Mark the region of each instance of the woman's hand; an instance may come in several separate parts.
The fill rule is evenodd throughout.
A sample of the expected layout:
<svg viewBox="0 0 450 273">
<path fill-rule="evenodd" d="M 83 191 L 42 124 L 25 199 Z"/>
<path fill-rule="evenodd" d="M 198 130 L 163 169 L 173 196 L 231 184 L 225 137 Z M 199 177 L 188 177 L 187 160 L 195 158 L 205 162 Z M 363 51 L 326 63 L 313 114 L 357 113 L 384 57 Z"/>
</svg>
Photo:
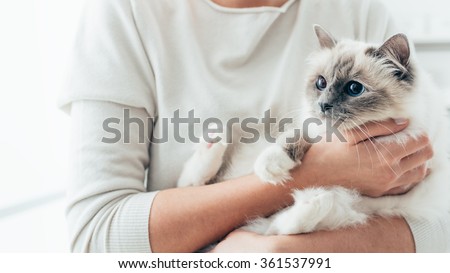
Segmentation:
<svg viewBox="0 0 450 273">
<path fill-rule="evenodd" d="M 389 194 L 400 194 L 405 192 L 410 188 L 424 179 L 427 174 L 426 161 L 432 157 L 433 152 L 428 136 L 422 136 L 416 139 L 408 138 L 404 143 L 392 142 L 388 143 L 379 141 L 374 137 L 387 136 L 407 128 L 407 122 L 398 125 L 392 120 L 380 123 L 368 123 L 360 129 L 354 129 L 344 132 L 347 142 L 342 142 L 336 138 L 330 142 L 323 141 L 313 145 L 303 158 L 301 166 L 292 172 L 294 180 L 305 185 L 304 177 L 308 177 L 307 186 L 327 186 L 338 185 L 348 188 L 354 188 L 366 196 L 377 197 Z"/>
<path fill-rule="evenodd" d="M 270 253 L 277 252 L 275 247 L 277 240 L 272 239 L 277 236 L 266 236 L 238 229 L 230 233 L 216 246 L 209 252 L 214 253 Z"/>
</svg>

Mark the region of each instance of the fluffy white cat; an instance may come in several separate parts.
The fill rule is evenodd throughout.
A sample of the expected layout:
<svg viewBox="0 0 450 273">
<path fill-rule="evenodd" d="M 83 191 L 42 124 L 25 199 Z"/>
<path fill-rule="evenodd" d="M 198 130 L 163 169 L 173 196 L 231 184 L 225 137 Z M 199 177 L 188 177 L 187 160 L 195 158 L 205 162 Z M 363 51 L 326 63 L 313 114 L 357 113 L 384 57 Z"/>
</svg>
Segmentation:
<svg viewBox="0 0 450 273">
<path fill-rule="evenodd" d="M 365 223 L 370 215 L 391 216 L 400 216 L 418 219 L 422 219 L 432 215 L 448 213 L 450 205 L 450 176 L 447 154 L 447 122 L 439 91 L 427 75 L 414 61 L 411 55 L 407 37 L 402 34 L 395 35 L 379 46 L 351 40 L 336 41 L 331 35 L 319 26 L 315 26 L 315 31 L 322 48 L 310 56 L 310 72 L 306 82 L 306 99 L 300 108 L 304 110 L 298 121 L 304 121 L 309 118 L 328 119 L 341 124 L 346 129 L 358 127 L 369 121 L 380 121 L 390 118 L 408 118 L 410 123 L 407 129 L 394 135 L 376 138 L 376 142 L 401 142 L 410 137 L 417 137 L 426 133 L 430 139 L 435 153 L 433 159 L 428 162 L 432 170 L 431 174 L 422 182 L 403 195 L 374 198 L 365 197 L 355 191 L 341 187 L 313 188 L 293 191 L 295 203 L 267 218 L 261 218 L 251 221 L 244 229 L 263 234 L 297 234 L 320 230 L 335 229 Z M 243 162 L 254 162 L 254 172 L 265 182 L 274 184 L 282 183 L 290 178 L 290 170 L 300 164 L 303 156 L 312 144 L 303 134 L 294 142 L 286 142 L 289 136 L 294 136 L 297 128 L 302 128 L 301 122 L 277 138 L 277 143 L 265 148 L 255 161 L 251 156 L 241 156 Z M 198 149 L 186 164 L 178 182 L 178 186 L 196 186 L 219 180 L 217 175 L 225 170 L 224 158 L 227 148 L 226 141 L 213 144 L 200 143 Z M 324 126 L 320 126 L 315 133 L 319 135 L 324 132 Z"/>
</svg>

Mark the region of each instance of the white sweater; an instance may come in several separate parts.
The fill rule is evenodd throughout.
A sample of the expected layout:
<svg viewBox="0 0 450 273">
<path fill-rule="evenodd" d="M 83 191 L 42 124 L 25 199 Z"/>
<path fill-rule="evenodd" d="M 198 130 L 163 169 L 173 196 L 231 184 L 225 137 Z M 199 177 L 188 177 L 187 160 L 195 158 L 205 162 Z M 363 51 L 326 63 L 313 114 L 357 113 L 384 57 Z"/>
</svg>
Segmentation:
<svg viewBox="0 0 450 273">
<path fill-rule="evenodd" d="M 72 250 L 84 252 L 151 252 L 151 247 L 148 234 L 148 223 L 151 205 L 158 190 L 174 187 L 184 162 L 193 153 L 193 144 L 187 139 L 186 143 L 177 143 L 169 123 L 168 141 L 163 144 L 150 144 L 149 136 L 160 138 L 164 131 L 164 118 L 171 118 L 179 108 L 181 117 L 187 117 L 189 110 L 195 109 L 195 116 L 204 120 L 212 116 L 225 121 L 235 117 L 263 117 L 266 110 L 271 109 L 272 116 L 282 116 L 300 105 L 297 91 L 303 86 L 306 56 L 318 46 L 311 26 L 318 23 L 340 38 L 354 38 L 379 43 L 395 32 L 395 28 L 384 7 L 374 0 L 289 0 L 281 7 L 266 7 L 237 9 L 221 7 L 209 0 L 89 0 L 84 11 L 70 66 L 66 88 L 60 99 L 61 108 L 71 113 L 73 128 L 71 181 L 68 190 L 69 203 L 67 212 Z M 418 252 L 442 252 L 450 243 L 450 214 L 448 219 L 436 219 L 432 222 L 409 222 Z M 143 142 L 139 141 L 139 127 L 135 124 L 130 127 L 130 142 L 125 144 L 122 138 L 118 143 L 110 144 L 102 142 L 102 138 L 111 138 L 115 135 L 104 130 L 103 122 L 109 118 L 118 118 L 121 124 L 110 126 L 120 129 L 123 137 L 124 108 L 130 109 L 130 116 L 145 121 L 150 118 L 156 119 L 143 123 Z M 181 126 L 181 136 L 188 136 L 187 128 Z M 201 127 L 195 126 L 197 136 Z"/>
</svg>

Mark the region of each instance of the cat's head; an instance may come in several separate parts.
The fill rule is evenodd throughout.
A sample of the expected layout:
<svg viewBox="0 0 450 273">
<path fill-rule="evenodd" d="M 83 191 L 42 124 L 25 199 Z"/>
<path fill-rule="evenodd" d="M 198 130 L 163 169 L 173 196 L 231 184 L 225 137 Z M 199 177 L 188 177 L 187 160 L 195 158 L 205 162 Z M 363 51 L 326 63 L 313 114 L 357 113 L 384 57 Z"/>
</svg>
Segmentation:
<svg viewBox="0 0 450 273">
<path fill-rule="evenodd" d="M 410 49 L 407 37 L 401 33 L 393 36 L 380 46 L 374 46 L 366 43 L 349 40 L 338 41 L 321 27 L 316 25 L 314 27 L 321 49 L 311 55 L 310 62 L 311 71 L 307 79 L 307 96 L 314 115 L 322 119 L 329 118 L 335 121 L 343 121 L 347 127 L 353 127 L 369 121 L 383 120 L 389 118 L 395 118 L 404 111 L 405 101 L 414 91 L 415 81 L 414 68 L 410 58 Z"/>
</svg>

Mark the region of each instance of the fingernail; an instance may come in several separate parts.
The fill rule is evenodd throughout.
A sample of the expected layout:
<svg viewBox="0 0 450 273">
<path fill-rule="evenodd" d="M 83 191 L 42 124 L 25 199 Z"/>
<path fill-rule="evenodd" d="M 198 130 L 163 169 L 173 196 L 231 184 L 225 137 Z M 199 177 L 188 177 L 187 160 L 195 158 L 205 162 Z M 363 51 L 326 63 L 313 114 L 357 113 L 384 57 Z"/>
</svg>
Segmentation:
<svg viewBox="0 0 450 273">
<path fill-rule="evenodd" d="M 407 119 L 403 118 L 398 118 L 394 119 L 394 122 L 398 125 L 405 125 L 407 123 Z"/>
</svg>

